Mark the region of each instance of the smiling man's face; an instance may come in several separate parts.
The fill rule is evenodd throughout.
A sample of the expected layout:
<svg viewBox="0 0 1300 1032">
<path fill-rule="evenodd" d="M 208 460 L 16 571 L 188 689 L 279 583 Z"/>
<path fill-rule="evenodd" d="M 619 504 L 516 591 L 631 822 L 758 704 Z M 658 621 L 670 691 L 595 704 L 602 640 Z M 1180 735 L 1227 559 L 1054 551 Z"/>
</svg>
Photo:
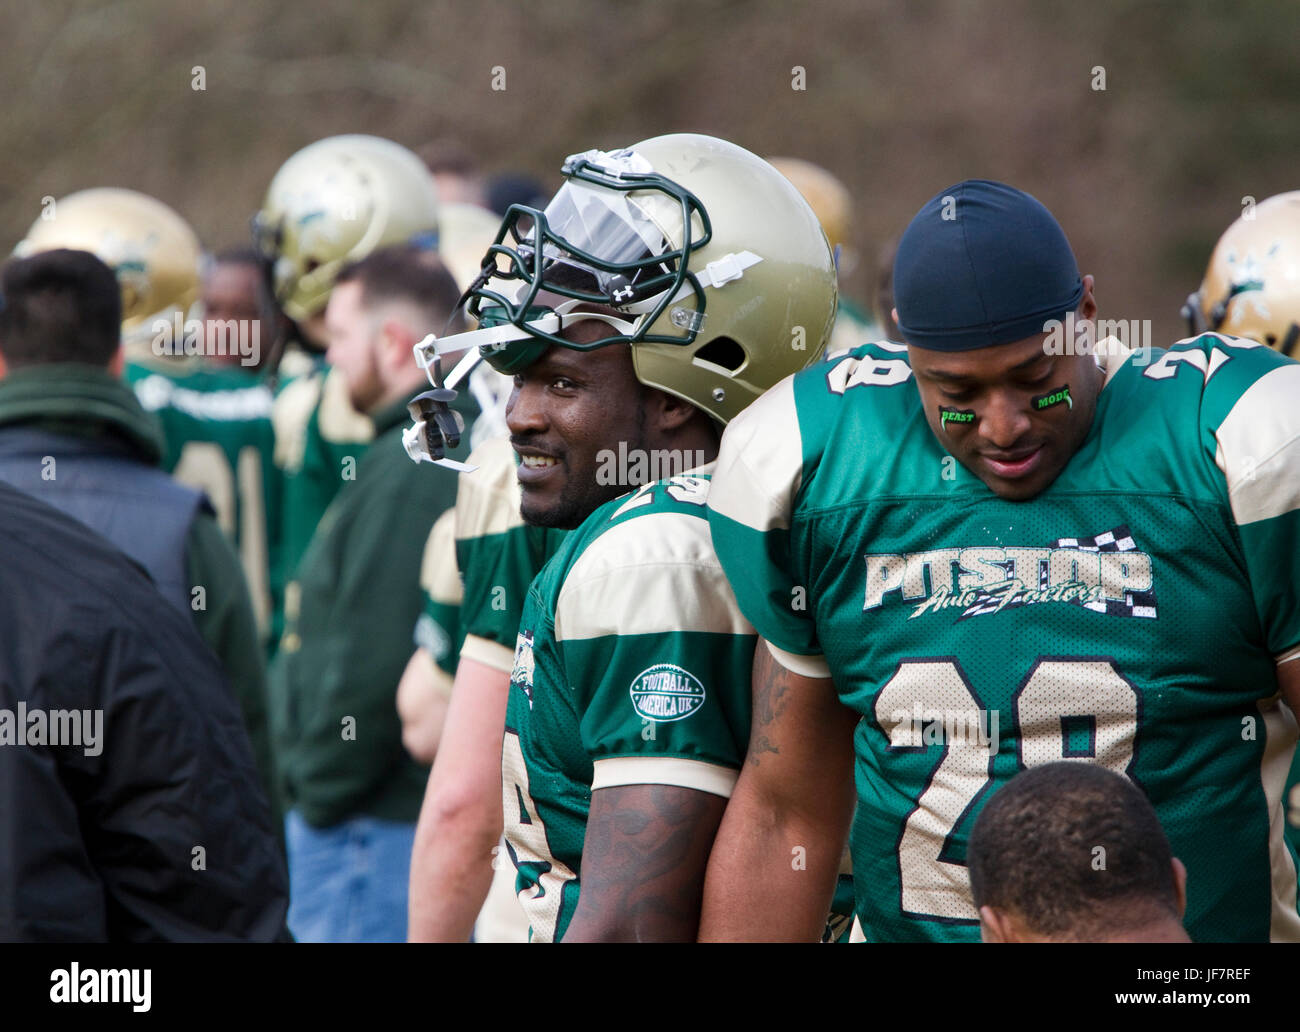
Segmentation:
<svg viewBox="0 0 1300 1032">
<path fill-rule="evenodd" d="M 585 353 L 555 345 L 514 378 L 514 388 L 506 410 L 511 442 L 522 461 L 517 473 L 522 493 L 521 513 L 526 521 L 539 526 L 574 528 L 601 504 L 625 492 L 628 488 L 598 482 L 599 453 L 626 441 L 628 449 L 645 449 L 645 388 L 634 376 L 629 346 L 614 343 Z M 578 344 L 608 336 L 609 326 L 597 321 L 583 321 L 568 328 L 563 335 Z"/>
<path fill-rule="evenodd" d="M 1056 479 L 1088 435 L 1104 377 L 1091 354 L 1053 355 L 1045 349 L 1046 331 L 1026 339 L 993 347 L 955 353 L 909 347 L 909 357 L 929 425 L 943 447 L 999 496 L 1011 500 L 1027 500 L 1042 492 Z M 1096 315 L 1090 290 L 1079 314 Z M 1068 386 L 1068 399 L 1059 393 Z"/>
</svg>

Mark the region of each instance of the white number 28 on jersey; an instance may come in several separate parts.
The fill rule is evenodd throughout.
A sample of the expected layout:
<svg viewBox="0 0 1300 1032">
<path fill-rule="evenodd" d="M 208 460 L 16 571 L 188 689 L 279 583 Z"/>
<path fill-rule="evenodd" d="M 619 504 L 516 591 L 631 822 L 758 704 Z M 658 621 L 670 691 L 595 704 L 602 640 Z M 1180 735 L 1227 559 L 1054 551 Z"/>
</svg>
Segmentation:
<svg viewBox="0 0 1300 1032">
<path fill-rule="evenodd" d="M 993 757 L 987 738 L 974 733 L 949 734 L 965 714 L 986 731 L 995 731 L 1008 715 L 988 713 L 956 661 L 937 660 L 906 660 L 876 696 L 875 719 L 890 741 L 890 752 L 924 748 L 910 726 L 917 711 L 957 715 L 944 730 L 940 760 L 905 823 L 897 851 L 903 910 L 913 916 L 976 921 L 979 916 L 970 900 L 967 866 L 948 858 L 951 833 L 989 789 Z M 1117 671 L 1112 661 L 1103 657 L 1039 657 L 1013 697 L 1011 718 L 1023 768 L 1061 760 L 1079 759 L 1098 763 L 1124 776 L 1131 765 L 1140 701 L 1135 687 Z"/>
</svg>

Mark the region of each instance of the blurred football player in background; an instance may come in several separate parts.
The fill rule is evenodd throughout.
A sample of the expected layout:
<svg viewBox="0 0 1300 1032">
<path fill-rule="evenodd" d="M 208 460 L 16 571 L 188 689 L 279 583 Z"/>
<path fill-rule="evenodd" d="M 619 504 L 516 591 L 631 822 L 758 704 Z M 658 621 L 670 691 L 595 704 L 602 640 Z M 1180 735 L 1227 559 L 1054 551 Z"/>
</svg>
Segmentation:
<svg viewBox="0 0 1300 1032">
<path fill-rule="evenodd" d="M 443 513 L 435 523 L 426 542 L 420 566 L 421 612 L 416 622 L 414 636 L 416 647 L 398 684 L 396 704 L 402 724 L 402 743 L 413 758 L 427 766 L 434 762 L 441 738 L 463 636 L 460 632 L 460 613 L 463 597 L 463 588 L 455 560 L 455 511 L 453 507 Z"/>
<path fill-rule="evenodd" d="M 1225 231 L 1215 247 L 1200 287 L 1188 297 L 1182 311 L 1190 333 L 1215 332 L 1252 339 L 1294 358 L 1300 358 L 1300 190 L 1267 198 L 1243 214 Z M 1286 834 L 1293 847 L 1300 852 L 1300 753 L 1293 763 L 1284 794 Z"/>
<path fill-rule="evenodd" d="M 1191 335 L 1214 332 L 1255 340 L 1288 356 L 1300 357 L 1300 190 L 1267 198 L 1242 214 L 1222 235 L 1215 247 L 1200 287 L 1188 297 L 1182 311 Z"/>
<path fill-rule="evenodd" d="M 743 609 L 767 642 L 758 652 L 750 751 L 709 862 L 703 933 L 710 938 L 815 938 L 856 800 L 840 787 L 856 762 L 858 792 L 852 851 L 860 932 L 869 940 L 977 940 L 980 919 L 967 894 L 966 843 L 983 799 L 1023 767 L 1085 757 L 1141 783 L 1190 875 L 1186 924 L 1193 937 L 1220 940 L 1300 939 L 1295 858 L 1282 839 L 1280 795 L 1296 744 L 1296 720 L 1279 699 L 1300 702 L 1300 478 L 1300 366 L 1253 342 L 1208 335 L 1138 355 L 1118 340 L 1094 341 L 1097 301 L 1057 221 L 1036 199 L 1004 184 L 970 179 L 935 195 L 912 220 L 898 246 L 894 274 L 897 320 L 907 345 L 875 344 L 780 384 L 727 428 L 709 501 L 713 540 Z M 791 870 L 792 847 L 807 847 L 807 870 Z"/>
<path fill-rule="evenodd" d="M 1045 941 L 1098 942 L 1190 942 L 1181 922 L 1186 905 L 1186 868 L 1172 853 L 1151 803 L 1128 778 L 1091 763 L 1054 762 L 1021 772 L 991 796 L 972 827 L 967 853 L 972 895 L 984 942 Z"/>
<path fill-rule="evenodd" d="M 268 732 L 265 668 L 248 591 L 231 544 L 221 532 L 202 492 L 178 484 L 158 468 L 163 447 L 158 428 L 120 377 L 125 354 L 119 339 L 121 296 L 113 271 L 89 252 L 57 249 L 10 260 L 3 268 L 3 305 L 0 316 L 0 478 L 93 527 L 149 571 L 165 596 L 192 621 L 222 664 L 243 712 L 259 773 L 274 806 L 275 779 Z"/>
<path fill-rule="evenodd" d="M 278 312 L 271 296 L 263 258 L 252 247 L 223 251 L 206 263 L 201 285 L 200 303 L 206 342 L 204 356 L 213 366 L 235 366 L 250 372 L 258 372 L 267 366 L 276 367 L 272 357 L 287 330 L 287 319 Z M 232 341 L 242 343 L 247 339 L 257 341 L 258 347 L 231 347 Z"/>
<path fill-rule="evenodd" d="M 163 433 L 162 466 L 181 482 L 206 492 L 219 524 L 238 548 L 260 635 L 269 645 L 277 590 L 271 576 L 278 547 L 279 484 L 272 465 L 271 392 L 244 358 L 260 359 L 263 343 L 272 346 L 260 318 L 224 327 L 221 350 L 234 353 L 235 362 L 218 369 L 210 360 L 208 327 L 197 319 L 202 259 L 199 239 L 181 216 L 158 200 L 128 189 L 100 188 L 76 192 L 54 203 L 52 218 L 39 217 L 14 252 L 20 256 L 60 247 L 92 251 L 116 273 L 122 297 L 122 339 L 126 360 L 121 374 L 146 410 L 159 417 Z"/>
<path fill-rule="evenodd" d="M 735 774 L 750 713 L 742 685 L 755 642 L 712 555 L 702 509 L 721 425 L 783 375 L 818 360 L 835 314 L 833 257 L 812 211 L 786 180 L 750 152 L 706 136 L 658 137 L 619 152 L 576 155 L 565 164 L 566 183 L 545 210 L 515 208 L 503 226 L 495 276 L 476 287 L 469 309 L 483 322 L 488 361 L 516 378 L 508 414 L 524 519 L 537 528 L 573 529 L 526 595 L 513 661 L 500 754 L 506 837 L 533 939 L 691 939 L 695 934 L 706 851 Z M 640 455 L 641 469 L 600 470 L 617 455 Z M 498 707 L 493 728 L 484 713 L 481 750 L 486 753 L 502 725 Z M 463 845 L 448 835 L 430 834 L 432 850 L 454 852 Z M 445 740 L 426 805 L 437 800 Z M 481 868 L 486 829 L 469 858 Z M 620 504 L 610 502 L 631 487 L 641 489 Z"/>
<path fill-rule="evenodd" d="M 817 216 L 835 256 L 838 279 L 841 287 L 836 322 L 826 349 L 827 357 L 883 336 L 880 326 L 868 311 L 847 298 L 843 290 L 844 283 L 858 264 L 858 252 L 850 243 L 854 230 L 854 212 L 852 196 L 846 185 L 837 177 L 821 166 L 801 158 L 773 157 L 768 161 L 797 188 Z"/>
<path fill-rule="evenodd" d="M 411 866 L 410 935 L 412 941 L 467 941 L 514 941 L 526 938 L 527 924 L 514 893 L 515 870 L 502 841 L 500 745 L 515 644 L 528 586 L 565 537 L 565 530 L 527 525 L 520 514 L 521 496 L 517 475 L 518 458 L 506 437 L 495 437 L 474 449 L 468 460 L 476 471 L 458 477 L 453 543 L 455 566 L 461 571 L 459 604 L 453 614 L 431 594 L 422 619 L 440 629 L 434 640 L 459 637 L 454 688 L 447 706 L 428 705 L 421 720 L 407 718 L 411 733 L 427 740 L 429 722 L 439 721 L 440 741 L 419 821 Z M 410 668 L 402 686 L 411 698 Z"/>
<path fill-rule="evenodd" d="M 415 824 L 429 771 L 405 752 L 395 700 L 398 682 L 411 654 L 409 637 L 421 609 L 420 562 L 432 525 L 454 500 L 455 478 L 449 471 L 414 467 L 400 447 L 408 402 L 424 383 L 424 374 L 412 360 L 412 347 L 435 327 L 453 326 L 459 291 L 449 273 L 425 252 L 409 245 L 384 248 L 336 271 L 324 320 L 329 360 L 352 406 L 372 420 L 378 434 L 330 503 L 288 587 L 285 634 L 271 671 L 272 726 L 290 812 L 287 823 L 291 884 L 290 929 L 303 941 L 401 941 L 406 937 L 408 867 Z M 477 413 L 471 393 L 462 393 L 452 406 L 466 429 Z M 462 458 L 469 447 L 449 440 L 449 451 Z"/>
<path fill-rule="evenodd" d="M 409 244 L 432 251 L 439 235 L 436 187 L 426 167 L 411 151 L 389 140 L 357 134 L 331 137 L 313 143 L 291 156 L 272 178 L 263 205 L 252 221 L 256 248 L 268 264 L 276 302 L 294 325 L 294 337 L 280 364 L 280 385 L 274 402 L 275 462 L 282 476 L 281 545 L 276 577 L 289 582 L 322 515 L 375 435 L 370 418 L 351 403 L 345 378 L 326 367 L 324 312 L 339 269 L 384 245 Z M 295 602 L 286 597 L 286 610 Z"/>
</svg>

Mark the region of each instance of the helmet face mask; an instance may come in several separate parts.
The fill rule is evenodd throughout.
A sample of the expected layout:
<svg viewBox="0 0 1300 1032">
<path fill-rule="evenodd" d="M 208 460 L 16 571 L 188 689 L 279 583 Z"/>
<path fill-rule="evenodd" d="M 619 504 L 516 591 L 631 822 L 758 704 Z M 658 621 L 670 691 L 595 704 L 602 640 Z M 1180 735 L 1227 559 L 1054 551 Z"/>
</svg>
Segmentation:
<svg viewBox="0 0 1300 1032">
<path fill-rule="evenodd" d="M 649 332 L 669 305 L 687 295 L 694 299 L 694 311 L 703 315 L 707 305 L 704 289 L 691 269 L 690 255 L 709 244 L 713 231 L 701 201 L 682 186 L 652 171 L 648 162 L 632 150 L 607 153 L 593 151 L 569 158 L 562 169 L 568 180 L 543 211 L 518 204 L 510 208 L 484 263 L 491 277 L 473 288 L 468 312 L 487 326 L 509 323 L 540 341 L 585 351 L 615 343 L 653 342 L 688 345 L 694 342 L 701 318 L 680 319 L 678 333 Z M 563 299 L 630 314 L 635 327 L 579 346 L 538 326 L 538 317 L 563 306 Z M 485 356 L 495 368 L 520 367 L 507 345 Z M 521 341 L 520 345 L 539 355 L 534 342 Z M 521 284 L 510 298 L 506 293 L 514 282 Z"/>
<path fill-rule="evenodd" d="M 635 374 L 642 384 L 685 399 L 723 424 L 781 378 L 813 363 L 820 356 L 834 319 L 837 294 L 833 256 L 814 213 L 792 185 L 772 167 L 741 147 L 707 136 L 680 134 L 655 138 L 616 152 L 591 151 L 569 158 L 564 165 L 565 182 L 544 210 L 517 205 L 510 208 L 467 293 L 469 313 L 481 326 L 474 336 L 437 342 L 440 353 L 478 344 L 481 356 L 499 372 L 517 374 L 554 345 L 584 352 L 616 343 L 630 344 Z M 580 345 L 565 338 L 564 330 L 584 318 L 607 322 L 610 332 Z"/>
</svg>

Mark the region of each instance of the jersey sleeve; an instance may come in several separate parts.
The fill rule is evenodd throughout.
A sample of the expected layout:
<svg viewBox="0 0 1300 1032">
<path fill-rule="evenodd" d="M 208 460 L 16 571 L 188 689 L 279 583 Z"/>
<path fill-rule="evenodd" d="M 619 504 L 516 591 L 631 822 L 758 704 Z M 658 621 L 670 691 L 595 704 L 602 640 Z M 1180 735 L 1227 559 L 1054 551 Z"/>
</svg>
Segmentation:
<svg viewBox="0 0 1300 1032">
<path fill-rule="evenodd" d="M 422 557 L 420 581 L 423 607 L 415 628 L 414 643 L 428 652 L 440 670 L 453 677 L 462 639 L 460 628 L 460 609 L 462 598 L 462 587 L 457 566 L 455 543 L 455 513 L 450 508 L 439 517 L 431 531 Z"/>
<path fill-rule="evenodd" d="M 1283 656 L 1300 646 L 1300 480 L 1300 365 L 1261 345 L 1235 338 L 1207 335 L 1197 340 L 1205 361 L 1184 359 L 1179 364 L 1202 364 L 1208 372 L 1202 406 L 1202 434 L 1215 463 L 1225 478 L 1232 516 L 1239 533 L 1251 589 L 1267 647 L 1274 656 Z"/>
<path fill-rule="evenodd" d="M 634 784 L 664 784 L 729 796 L 745 753 L 750 721 L 750 680 L 756 636 L 741 612 L 712 548 L 706 520 L 678 512 L 654 512 L 626 520 L 604 533 L 583 552 L 566 576 L 555 605 L 554 637 L 561 660 L 563 681 L 584 701 L 580 709 L 580 738 L 593 763 L 593 789 Z"/>
<path fill-rule="evenodd" d="M 744 615 L 770 645 L 775 658 L 793 671 L 810 676 L 828 676 L 812 616 L 806 583 L 794 568 L 790 525 L 795 501 L 802 484 L 804 463 L 803 442 L 795 398 L 795 381 L 793 376 L 776 385 L 731 422 L 723 436 L 708 502 L 708 518 L 716 551 Z"/>
<path fill-rule="evenodd" d="M 467 461 L 480 467 L 473 473 L 460 475 L 456 507 L 456 554 L 464 585 L 460 631 L 463 638 L 461 654 L 498 671 L 511 672 L 516 638 L 529 585 L 564 536 L 564 532 L 529 526 L 522 521 L 514 452 L 507 440 L 497 437 L 477 447 Z"/>
</svg>

